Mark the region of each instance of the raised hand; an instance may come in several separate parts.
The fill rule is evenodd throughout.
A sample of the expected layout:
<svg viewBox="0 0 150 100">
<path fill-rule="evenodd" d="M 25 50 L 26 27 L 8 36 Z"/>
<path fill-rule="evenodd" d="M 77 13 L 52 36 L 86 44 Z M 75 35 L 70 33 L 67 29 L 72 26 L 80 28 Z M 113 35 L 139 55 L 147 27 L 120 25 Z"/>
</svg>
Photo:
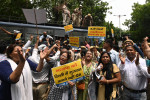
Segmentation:
<svg viewBox="0 0 150 100">
<path fill-rule="evenodd" d="M 46 41 L 49 42 L 49 38 L 46 38 Z"/>
<path fill-rule="evenodd" d="M 72 88 L 75 84 L 76 83 L 69 81 L 68 81 L 69 84 Z"/>
<path fill-rule="evenodd" d="M 120 52 L 119 54 L 119 57 L 121 61 L 122 64 L 125 64 L 125 57 L 122 56 Z"/>
<path fill-rule="evenodd" d="M 148 39 L 147 35 L 144 39 L 144 41 L 147 41 Z"/>
<path fill-rule="evenodd" d="M 23 52 L 18 49 L 17 48 L 17 52 L 19 56 L 21 62 L 25 62 L 25 57 L 23 56 Z"/>
<path fill-rule="evenodd" d="M 43 52 L 42 50 L 40 53 L 40 58 L 43 59 L 47 56 L 48 47 L 46 47 Z"/>
<path fill-rule="evenodd" d="M 55 48 L 59 46 L 56 44 L 53 45 L 54 49 Z"/>
<path fill-rule="evenodd" d="M 33 35 L 30 35 L 30 41 L 34 40 L 33 39 Z"/>
<path fill-rule="evenodd" d="M 137 53 L 137 56 L 135 62 L 136 66 L 139 65 L 139 53 Z"/>
<path fill-rule="evenodd" d="M 40 39 L 39 34 L 36 38 L 37 41 L 39 41 L 39 37 Z"/>
</svg>

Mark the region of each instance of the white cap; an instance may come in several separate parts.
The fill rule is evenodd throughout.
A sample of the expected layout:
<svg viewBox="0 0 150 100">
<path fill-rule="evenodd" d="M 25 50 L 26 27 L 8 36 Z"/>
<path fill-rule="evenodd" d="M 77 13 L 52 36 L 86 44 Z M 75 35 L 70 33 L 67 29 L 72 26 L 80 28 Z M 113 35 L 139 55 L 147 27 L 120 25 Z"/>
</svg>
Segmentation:
<svg viewBox="0 0 150 100">
<path fill-rule="evenodd" d="M 42 45 L 38 46 L 38 50 L 40 51 L 45 49 L 46 47 L 46 45 L 44 44 L 40 44 Z"/>
<path fill-rule="evenodd" d="M 82 7 L 81 3 L 79 6 Z"/>
<path fill-rule="evenodd" d="M 20 33 L 20 31 L 16 30 L 14 30 L 14 33 Z"/>
<path fill-rule="evenodd" d="M 28 49 L 31 49 L 31 47 L 28 47 Z"/>
<path fill-rule="evenodd" d="M 103 52 L 107 51 L 105 50 L 107 49 L 102 49 Z"/>
</svg>

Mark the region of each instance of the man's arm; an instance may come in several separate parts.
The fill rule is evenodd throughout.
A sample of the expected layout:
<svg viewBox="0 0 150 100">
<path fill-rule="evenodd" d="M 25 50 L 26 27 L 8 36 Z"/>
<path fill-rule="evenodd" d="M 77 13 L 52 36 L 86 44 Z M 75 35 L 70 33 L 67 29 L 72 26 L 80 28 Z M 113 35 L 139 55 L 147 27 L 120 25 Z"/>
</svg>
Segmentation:
<svg viewBox="0 0 150 100">
<path fill-rule="evenodd" d="M 1 27 L 0 28 L 0 29 L 9 35 L 13 35 L 14 34 L 10 32 Z"/>
<path fill-rule="evenodd" d="M 138 53 L 140 54 L 142 58 L 144 58 L 144 54 L 140 48 L 138 48 L 138 47 L 134 42 L 134 45 L 133 45 Z"/>
<path fill-rule="evenodd" d="M 145 77 L 150 78 L 150 74 L 148 73 L 146 65 L 146 61 L 143 59 L 139 59 L 139 55 L 138 53 L 135 61 L 135 63 L 140 74 L 144 75 Z"/>
<path fill-rule="evenodd" d="M 39 39 L 41 43 L 43 41 L 41 40 L 45 37 L 43 35 L 39 37 L 41 38 Z"/>
<path fill-rule="evenodd" d="M 54 40 L 52 39 L 54 38 L 49 35 L 47 35 L 48 38 Z"/>
</svg>

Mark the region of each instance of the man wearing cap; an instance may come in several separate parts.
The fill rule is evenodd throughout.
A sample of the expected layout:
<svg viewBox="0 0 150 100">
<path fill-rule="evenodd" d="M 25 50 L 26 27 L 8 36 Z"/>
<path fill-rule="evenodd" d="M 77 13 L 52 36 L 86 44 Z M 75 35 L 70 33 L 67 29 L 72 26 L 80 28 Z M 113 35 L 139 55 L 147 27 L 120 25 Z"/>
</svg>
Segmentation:
<svg viewBox="0 0 150 100">
<path fill-rule="evenodd" d="M 126 47 L 128 45 L 133 45 L 134 46 L 136 51 L 139 53 L 142 58 L 144 58 L 144 54 L 140 48 L 138 48 L 138 47 L 132 40 L 128 39 L 124 41 L 124 47 Z"/>
<path fill-rule="evenodd" d="M 79 5 L 79 7 L 74 9 L 72 16 L 72 22 L 73 26 L 75 26 L 80 27 L 82 18 L 82 5 Z"/>
<path fill-rule="evenodd" d="M 14 33 L 12 33 L 8 31 L 2 27 L 0 27 L 0 30 L 4 31 L 6 34 L 11 35 L 12 39 L 11 43 L 12 42 L 13 43 L 17 42 L 15 40 L 18 33 L 20 33 L 20 31 L 16 30 L 14 30 Z"/>
</svg>

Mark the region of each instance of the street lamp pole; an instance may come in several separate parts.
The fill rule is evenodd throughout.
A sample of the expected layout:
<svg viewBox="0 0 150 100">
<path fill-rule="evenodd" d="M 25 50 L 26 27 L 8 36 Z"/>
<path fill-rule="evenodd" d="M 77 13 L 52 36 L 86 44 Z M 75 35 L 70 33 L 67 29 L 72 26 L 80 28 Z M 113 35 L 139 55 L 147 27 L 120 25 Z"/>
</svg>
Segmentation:
<svg viewBox="0 0 150 100">
<path fill-rule="evenodd" d="M 119 26 L 120 32 L 119 30 L 120 34 L 120 38 L 121 36 L 121 29 L 120 18 L 123 16 L 127 16 L 125 15 L 113 15 L 116 16 L 119 18 Z"/>
</svg>

